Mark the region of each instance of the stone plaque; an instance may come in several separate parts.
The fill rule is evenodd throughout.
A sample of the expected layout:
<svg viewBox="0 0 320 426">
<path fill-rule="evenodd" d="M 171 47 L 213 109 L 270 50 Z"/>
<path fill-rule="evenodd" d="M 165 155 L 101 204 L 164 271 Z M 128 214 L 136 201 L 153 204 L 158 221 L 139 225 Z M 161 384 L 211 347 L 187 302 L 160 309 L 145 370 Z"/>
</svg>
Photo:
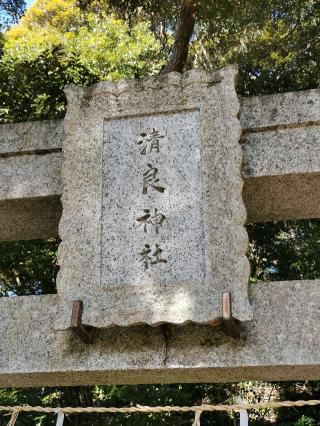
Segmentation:
<svg viewBox="0 0 320 426">
<path fill-rule="evenodd" d="M 233 299 L 234 316 L 243 321 L 251 319 L 251 309 L 246 295 L 250 269 L 245 255 L 248 240 L 244 227 L 246 216 L 242 198 L 242 184 L 241 171 L 242 153 L 239 145 L 240 127 L 238 120 L 239 105 L 234 87 L 236 68 L 231 67 L 216 73 L 193 71 L 181 75 L 174 73 L 141 81 L 103 82 L 86 89 L 72 86 L 67 89 L 68 109 L 65 124 L 64 160 L 62 176 L 64 187 L 63 198 L 63 214 L 60 227 L 59 265 L 58 288 L 62 314 L 58 321 L 58 327 L 63 329 L 69 326 L 73 300 L 82 300 L 84 305 L 83 323 L 98 327 L 117 325 L 127 326 L 145 323 L 155 325 L 165 322 L 181 324 L 191 321 L 202 323 L 216 323 L 221 316 L 221 296 L 223 291 L 230 291 Z"/>
</svg>

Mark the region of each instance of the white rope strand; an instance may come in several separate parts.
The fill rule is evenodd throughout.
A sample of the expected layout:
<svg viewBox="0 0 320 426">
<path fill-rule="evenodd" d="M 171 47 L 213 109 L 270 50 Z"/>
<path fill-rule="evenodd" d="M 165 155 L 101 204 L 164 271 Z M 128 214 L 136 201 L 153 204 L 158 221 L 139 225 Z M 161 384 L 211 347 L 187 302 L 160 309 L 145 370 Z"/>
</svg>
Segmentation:
<svg viewBox="0 0 320 426">
<path fill-rule="evenodd" d="M 240 410 L 240 426 L 247 426 L 249 425 L 249 421 L 248 414 L 247 410 Z"/>
<path fill-rule="evenodd" d="M 247 410 L 242 409 L 239 413 L 240 413 L 240 425 L 238 426 L 248 426 L 249 424 L 249 419 Z M 240 397 L 238 398 L 237 399 L 237 403 L 241 403 L 240 404 L 244 403 L 243 399 Z"/>
<path fill-rule="evenodd" d="M 8 426 L 14 426 L 18 417 L 19 413 L 19 411 L 20 410 L 16 409 L 12 411 L 12 414 L 10 420 L 8 424 Z"/>
<path fill-rule="evenodd" d="M 194 426 L 201 426 L 200 419 L 200 417 L 202 413 L 202 411 L 196 411 L 195 414 L 195 419 L 193 424 L 191 425 Z"/>
<path fill-rule="evenodd" d="M 57 419 L 56 426 L 63 426 L 64 420 L 64 412 L 59 410 L 57 410 Z"/>
</svg>

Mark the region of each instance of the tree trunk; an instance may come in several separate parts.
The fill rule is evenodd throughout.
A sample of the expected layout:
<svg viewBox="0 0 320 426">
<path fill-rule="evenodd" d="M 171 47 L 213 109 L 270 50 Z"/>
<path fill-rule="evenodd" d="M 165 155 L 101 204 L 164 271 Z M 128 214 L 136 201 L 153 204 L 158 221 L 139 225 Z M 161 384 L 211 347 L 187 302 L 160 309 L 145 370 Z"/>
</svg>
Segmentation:
<svg viewBox="0 0 320 426">
<path fill-rule="evenodd" d="M 173 71 L 182 72 L 187 60 L 188 55 L 189 43 L 194 30 L 195 22 L 195 14 L 196 10 L 195 5 L 195 0 L 182 0 L 181 3 L 180 16 L 176 26 L 175 37 L 172 54 L 167 65 L 161 74 L 166 74 Z"/>
</svg>

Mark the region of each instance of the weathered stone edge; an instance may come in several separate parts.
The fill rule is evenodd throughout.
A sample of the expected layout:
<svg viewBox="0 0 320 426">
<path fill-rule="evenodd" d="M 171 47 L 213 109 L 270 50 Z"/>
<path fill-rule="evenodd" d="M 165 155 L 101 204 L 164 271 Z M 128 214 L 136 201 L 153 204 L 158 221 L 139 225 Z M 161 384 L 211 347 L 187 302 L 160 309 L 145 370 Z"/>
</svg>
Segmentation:
<svg viewBox="0 0 320 426">
<path fill-rule="evenodd" d="M 151 89 L 160 89 L 161 87 L 176 86 L 186 87 L 191 84 L 203 84 L 207 85 L 211 83 L 214 84 L 220 82 L 223 77 L 221 71 L 212 72 L 201 70 L 190 70 L 182 74 L 177 72 L 172 72 L 168 74 L 160 76 L 152 76 L 140 80 L 136 79 L 125 79 L 118 81 L 104 81 L 94 84 L 86 89 L 85 87 L 83 94 L 84 98 L 88 98 L 104 94 L 112 94 L 116 96 L 119 96 L 128 91 L 141 91 Z M 70 87 L 74 85 L 66 86 L 66 90 Z M 233 68 L 237 68 L 236 64 Z"/>
</svg>

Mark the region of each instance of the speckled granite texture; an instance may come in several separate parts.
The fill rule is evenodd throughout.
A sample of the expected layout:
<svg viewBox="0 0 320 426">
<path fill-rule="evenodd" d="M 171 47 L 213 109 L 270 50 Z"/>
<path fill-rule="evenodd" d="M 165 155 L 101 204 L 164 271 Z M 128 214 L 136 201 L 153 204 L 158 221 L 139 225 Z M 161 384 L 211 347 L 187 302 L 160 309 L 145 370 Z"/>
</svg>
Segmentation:
<svg viewBox="0 0 320 426">
<path fill-rule="evenodd" d="M 320 90 L 314 90 L 279 94 L 259 97 L 241 99 L 240 118 L 243 131 L 242 144 L 244 157 L 243 166 L 244 189 L 243 194 L 249 221 L 256 222 L 260 221 L 311 218 L 320 217 L 320 205 L 317 201 L 320 197 L 319 135 L 320 121 Z M 58 235 L 58 226 L 61 215 L 61 206 L 59 198 L 61 194 L 61 150 L 64 137 L 62 120 L 29 123 L 22 123 L 0 126 L 0 215 L 1 219 L 0 240 L 42 238 Z"/>
<path fill-rule="evenodd" d="M 307 91 L 286 93 L 259 97 L 247 98 L 242 99 L 241 111 L 242 143 L 244 153 L 243 176 L 245 181 L 244 194 L 244 200 L 247 207 L 248 220 L 258 222 L 278 220 L 320 217 L 320 205 L 318 201 L 320 196 L 320 152 L 319 148 L 320 132 L 320 89 Z"/>
<path fill-rule="evenodd" d="M 144 326 L 124 328 L 115 327 L 98 331 L 93 345 L 83 344 L 68 331 L 54 331 L 54 321 L 61 314 L 57 295 L 4 298 L 0 299 L 0 387 L 39 386 L 55 386 L 132 383 L 222 382 L 248 380 L 320 380 L 320 336 L 319 332 L 320 310 L 320 280 L 264 283 L 252 285 L 249 292 L 254 314 L 254 321 L 250 322 L 243 328 L 241 341 L 236 341 L 225 336 L 218 327 L 196 325 L 155 327 Z"/>
<path fill-rule="evenodd" d="M 87 385 L 101 383 L 161 383 L 257 380 L 320 380 L 320 337 L 318 327 L 320 319 L 320 301 L 319 280 L 305 281 L 262 283 L 248 287 L 254 319 L 243 327 L 241 341 L 234 341 L 223 334 L 219 326 L 214 327 L 206 325 L 117 327 L 98 330 L 93 345 L 84 345 L 68 331 L 56 331 L 57 320 L 62 314 L 61 302 L 58 295 L 0 298 L 0 386 L 24 386 Z M 243 99 L 241 108 L 242 142 L 244 153 L 244 197 L 250 221 L 320 217 L 320 181 L 318 135 L 320 112 L 320 90 L 309 91 Z M 57 227 L 61 213 L 59 197 L 61 193 L 60 173 L 63 130 L 61 121 L 0 126 L 0 159 L 4 161 L 0 170 L 0 239 L 44 238 L 57 235 Z M 58 162 L 47 159 L 54 155 Z M 85 98 L 82 102 L 90 102 L 90 98 Z"/>
<path fill-rule="evenodd" d="M 248 245 L 248 239 L 245 229 L 246 213 L 242 198 L 243 181 L 241 175 L 242 153 L 239 141 L 241 131 L 238 119 L 239 104 L 235 90 L 236 67 L 230 67 L 215 73 L 194 71 L 137 81 L 103 82 L 84 90 L 76 86 L 67 87 L 68 109 L 65 119 L 65 136 L 62 173 L 63 187 L 63 211 L 60 227 L 61 243 L 58 256 L 60 268 L 57 281 L 58 293 L 61 299 L 61 315 L 57 324 L 58 329 L 68 328 L 72 302 L 80 298 L 84 303 L 83 323 L 102 328 L 116 325 L 127 326 L 141 324 L 157 325 L 166 322 L 182 324 L 191 321 L 199 323 L 216 323 L 221 316 L 221 297 L 224 290 L 232 293 L 234 316 L 242 321 L 251 320 L 252 313 L 247 296 L 249 264 L 245 255 Z M 148 221 L 149 230 L 138 226 L 137 219 Z"/>
</svg>

